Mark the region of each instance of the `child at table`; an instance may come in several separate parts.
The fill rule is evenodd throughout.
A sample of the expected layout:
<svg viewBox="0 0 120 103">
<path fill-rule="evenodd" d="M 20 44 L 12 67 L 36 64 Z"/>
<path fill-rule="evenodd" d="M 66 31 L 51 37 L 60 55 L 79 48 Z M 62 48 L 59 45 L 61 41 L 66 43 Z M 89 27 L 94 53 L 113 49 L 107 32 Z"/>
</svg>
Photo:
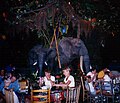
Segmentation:
<svg viewBox="0 0 120 103">
<path fill-rule="evenodd" d="M 67 88 L 68 87 L 75 87 L 75 80 L 73 76 L 71 75 L 70 74 L 70 68 L 68 66 L 67 68 L 63 68 L 63 71 L 62 69 L 63 73 L 64 77 L 65 76 L 64 80 L 65 81 L 59 84 L 54 84 L 54 86 L 59 87 Z"/>
<path fill-rule="evenodd" d="M 65 75 L 64 81 L 59 84 L 54 84 L 54 86 L 58 87 L 62 87 L 63 89 L 67 89 L 68 86 L 70 88 L 75 87 L 75 81 L 74 77 L 70 74 L 70 68 L 68 66 L 67 68 L 63 68 L 62 72 L 63 70 L 63 73 L 64 77 Z M 68 92 L 64 91 L 64 97 L 67 98 L 67 93 Z M 77 96 L 76 95 L 75 93 L 74 96 L 72 92 L 70 93 L 72 96 L 71 97 Z M 59 103 L 61 103 L 60 101 Z M 58 103 L 58 102 L 57 101 L 57 103 Z"/>
<path fill-rule="evenodd" d="M 44 72 L 45 74 L 44 78 L 43 76 L 42 79 L 42 84 L 40 79 L 39 81 L 39 85 L 43 85 L 44 84 L 45 86 L 46 87 L 43 86 L 44 90 L 47 86 L 47 88 L 52 89 L 52 87 L 55 82 L 55 77 L 51 75 L 51 71 L 47 69 L 46 68 Z"/>
</svg>

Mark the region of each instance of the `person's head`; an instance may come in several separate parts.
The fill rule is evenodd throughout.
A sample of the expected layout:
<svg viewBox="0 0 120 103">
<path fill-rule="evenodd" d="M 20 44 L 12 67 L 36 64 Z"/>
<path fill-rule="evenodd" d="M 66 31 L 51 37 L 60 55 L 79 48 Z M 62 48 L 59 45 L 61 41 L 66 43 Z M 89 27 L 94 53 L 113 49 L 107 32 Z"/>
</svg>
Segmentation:
<svg viewBox="0 0 120 103">
<path fill-rule="evenodd" d="M 107 75 L 111 77 L 113 76 L 112 71 L 111 73 L 108 69 L 105 73 Z"/>
<path fill-rule="evenodd" d="M 70 68 L 68 66 L 67 68 L 63 68 L 63 70 L 62 70 L 64 75 L 66 76 L 64 77 L 68 77 L 70 74 Z"/>
<path fill-rule="evenodd" d="M 107 66 L 106 68 L 103 69 L 104 72 L 107 72 L 108 70 Z"/>
<path fill-rule="evenodd" d="M 93 67 L 90 71 L 94 74 L 96 74 L 96 69 L 94 68 Z"/>
<path fill-rule="evenodd" d="M 19 80 L 19 75 L 16 73 L 11 73 L 12 78 L 11 76 L 11 82 L 15 82 L 18 78 Z"/>
<path fill-rule="evenodd" d="M 88 83 L 89 82 L 91 82 L 91 76 L 87 76 Z"/>
<path fill-rule="evenodd" d="M 5 75 L 5 70 L 3 68 L 0 72 L 0 75 L 3 76 Z"/>
<path fill-rule="evenodd" d="M 16 81 L 17 79 L 14 75 L 13 77 L 12 75 L 11 80 L 12 83 Z"/>
<path fill-rule="evenodd" d="M 110 72 L 108 71 L 106 71 L 105 74 L 109 75 Z"/>
<path fill-rule="evenodd" d="M 44 72 L 46 77 L 50 77 L 51 75 L 51 71 L 49 69 L 45 69 L 45 71 Z"/>
</svg>

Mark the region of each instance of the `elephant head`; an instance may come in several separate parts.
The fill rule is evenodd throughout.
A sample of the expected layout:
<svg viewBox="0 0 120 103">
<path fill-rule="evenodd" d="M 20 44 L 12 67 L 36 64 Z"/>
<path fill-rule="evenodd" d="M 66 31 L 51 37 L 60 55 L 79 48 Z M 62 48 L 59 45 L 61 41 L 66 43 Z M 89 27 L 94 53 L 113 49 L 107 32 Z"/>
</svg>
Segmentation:
<svg viewBox="0 0 120 103">
<path fill-rule="evenodd" d="M 80 56 L 83 56 L 83 59 L 85 68 L 85 72 L 88 72 L 89 71 L 90 63 L 88 52 L 88 51 L 84 43 L 81 39 L 71 37 L 68 37 L 61 39 L 59 43 L 59 47 L 60 57 L 61 64 L 68 63 L 70 63 L 72 60 L 76 58 L 80 58 Z"/>
<path fill-rule="evenodd" d="M 31 68 L 32 70 L 36 64 L 37 66 L 37 67 L 39 71 L 39 76 L 42 76 L 42 70 L 44 62 L 45 62 L 48 49 L 45 48 L 41 45 L 36 45 L 29 51 L 28 56 L 29 65 Z M 33 69 L 32 72 L 34 71 Z"/>
<path fill-rule="evenodd" d="M 51 70 L 54 66 L 56 55 L 56 49 L 54 48 L 45 48 L 41 45 L 36 45 L 29 51 L 28 56 L 29 66 L 31 67 L 32 71 L 32 72 L 37 71 L 32 69 L 35 69 L 36 66 L 39 71 L 38 74 L 39 72 L 39 76 L 42 76 L 43 74 L 43 72 L 42 72 L 45 64 L 46 66 L 44 67 L 49 67 Z"/>
</svg>

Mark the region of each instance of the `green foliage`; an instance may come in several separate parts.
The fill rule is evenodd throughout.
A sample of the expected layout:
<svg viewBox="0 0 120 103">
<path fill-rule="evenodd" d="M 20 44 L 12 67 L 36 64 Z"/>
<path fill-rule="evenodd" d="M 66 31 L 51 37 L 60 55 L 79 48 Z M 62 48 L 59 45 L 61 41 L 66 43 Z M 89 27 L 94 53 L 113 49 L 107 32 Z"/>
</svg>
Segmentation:
<svg viewBox="0 0 120 103">
<path fill-rule="evenodd" d="M 71 3 L 75 10 L 77 14 L 81 16 L 83 19 L 90 18 L 96 18 L 97 20 L 97 25 L 105 31 L 115 31 L 119 32 L 120 24 L 118 24 L 118 21 L 120 21 L 119 14 L 120 14 L 119 10 L 120 12 L 120 5 L 119 7 L 120 1 L 118 0 L 114 0 L 116 1 L 110 0 L 77 0 L 73 1 L 71 0 Z"/>
</svg>

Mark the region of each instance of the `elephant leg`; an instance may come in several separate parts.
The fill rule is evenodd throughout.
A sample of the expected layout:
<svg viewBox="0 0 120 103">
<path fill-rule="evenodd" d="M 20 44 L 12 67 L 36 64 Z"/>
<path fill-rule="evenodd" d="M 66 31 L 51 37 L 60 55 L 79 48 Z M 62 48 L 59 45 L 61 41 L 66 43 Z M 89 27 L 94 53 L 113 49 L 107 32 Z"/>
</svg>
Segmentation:
<svg viewBox="0 0 120 103">
<path fill-rule="evenodd" d="M 83 58 L 85 68 L 85 72 L 88 73 L 90 69 L 90 63 L 89 56 L 88 55 L 84 55 Z"/>
</svg>

